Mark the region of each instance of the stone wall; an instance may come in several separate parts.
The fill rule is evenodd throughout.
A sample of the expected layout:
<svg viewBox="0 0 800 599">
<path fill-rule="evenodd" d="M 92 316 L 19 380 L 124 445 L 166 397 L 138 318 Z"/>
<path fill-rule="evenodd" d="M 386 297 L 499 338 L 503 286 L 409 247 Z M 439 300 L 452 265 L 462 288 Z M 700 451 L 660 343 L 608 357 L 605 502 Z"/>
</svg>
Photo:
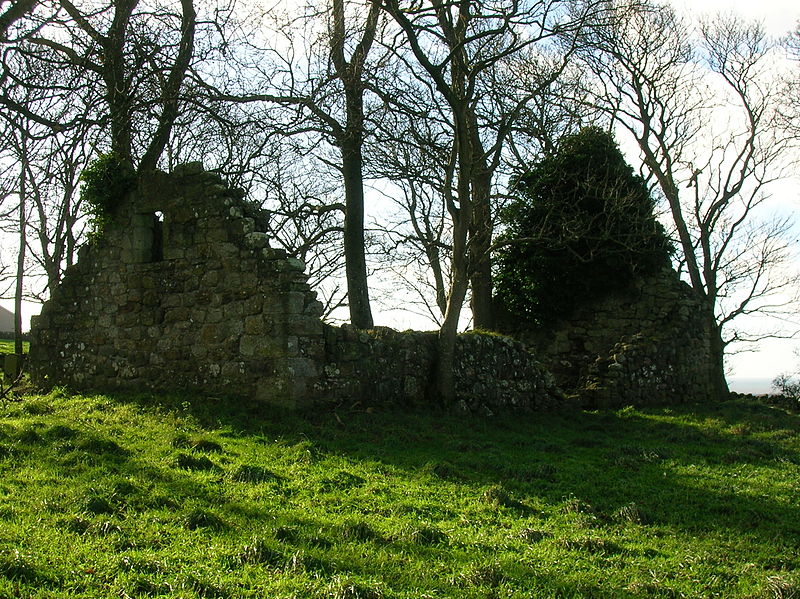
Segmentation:
<svg viewBox="0 0 800 599">
<path fill-rule="evenodd" d="M 413 408 L 429 404 L 436 357 L 436 332 L 398 331 L 386 328 L 360 331 L 346 325 L 340 328 L 325 326 L 326 363 L 318 387 L 321 396 L 346 405 L 390 405 Z M 457 407 L 466 412 L 486 414 L 512 410 L 516 411 L 551 410 L 566 407 L 565 401 L 552 376 L 519 341 L 501 335 L 470 332 L 459 335 L 456 342 L 454 372 Z"/>
<path fill-rule="evenodd" d="M 607 407 L 625 405 L 639 405 L 709 399 L 712 395 L 709 377 L 710 346 L 711 332 L 703 318 L 699 302 L 690 287 L 680 280 L 674 271 L 667 269 L 657 275 L 637 282 L 631 288 L 582 307 L 566 322 L 555 323 L 546 331 L 538 331 L 507 321 L 504 330 L 527 343 L 554 374 L 559 385 L 570 392 L 580 395 L 585 407 Z"/>
<path fill-rule="evenodd" d="M 259 211 L 199 165 L 188 165 L 171 175 L 155 173 L 142 183 L 136 195 L 123 202 L 101 243 L 82 247 L 77 264 L 69 269 L 33 324 L 30 363 L 32 378 L 41 385 L 63 384 L 78 389 L 190 390 L 205 395 L 238 395 L 287 406 L 298 406 L 309 400 L 324 354 L 321 306 L 307 284 L 303 263 L 269 246 Z"/>
<path fill-rule="evenodd" d="M 85 246 L 31 327 L 30 371 L 35 382 L 41 386 L 66 385 L 79 390 L 131 390 L 190 391 L 198 395 L 236 397 L 271 405 L 299 407 L 329 403 L 349 405 L 418 407 L 429 403 L 436 357 L 436 334 L 378 329 L 367 331 L 324 325 L 319 318 L 323 308 L 308 285 L 303 262 L 269 246 L 263 212 L 199 165 L 188 165 L 171 174 L 155 173 L 140 184 L 136 194 L 123 200 L 102 242 Z M 629 290 L 580 309 L 568 323 L 559 323 L 544 333 L 513 325 L 505 327 L 520 340 L 493 334 L 472 333 L 458 336 L 455 373 L 457 406 L 465 411 L 487 414 L 503 410 L 544 410 L 582 405 L 590 407 L 672 402 L 708 398 L 709 335 L 691 290 L 670 270 Z M 539 365 L 530 348 L 546 363 Z"/>
<path fill-rule="evenodd" d="M 271 405 L 299 407 L 328 403 L 369 406 L 420 406 L 428 403 L 428 387 L 435 364 L 435 333 L 397 332 L 387 329 L 365 331 L 322 325 L 320 305 L 307 283 L 302 262 L 269 247 L 263 213 L 198 165 L 189 165 L 172 174 L 154 173 L 119 209 L 101 244 L 82 247 L 77 265 L 69 269 L 33 324 L 30 367 L 34 381 L 42 386 L 65 385 L 78 390 L 134 390 L 187 391 L 200 395 L 239 397 Z M 483 414 L 506 409 L 548 409 L 560 406 L 561 396 L 550 377 L 521 343 L 502 336 L 467 334 L 458 338 L 456 368 L 458 407 Z"/>
</svg>

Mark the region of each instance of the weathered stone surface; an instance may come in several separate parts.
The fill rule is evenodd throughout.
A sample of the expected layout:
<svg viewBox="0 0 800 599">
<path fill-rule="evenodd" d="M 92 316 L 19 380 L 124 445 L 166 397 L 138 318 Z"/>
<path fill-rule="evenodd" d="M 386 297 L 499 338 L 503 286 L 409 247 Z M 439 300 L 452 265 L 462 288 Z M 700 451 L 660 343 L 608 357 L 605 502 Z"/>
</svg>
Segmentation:
<svg viewBox="0 0 800 599">
<path fill-rule="evenodd" d="M 179 390 L 201 395 L 236 397 L 275 406 L 295 408 L 321 404 L 428 407 L 436 354 L 436 334 L 378 328 L 368 331 L 324 325 L 319 318 L 324 308 L 308 285 L 303 262 L 269 246 L 263 212 L 197 164 L 189 164 L 169 175 L 155 172 L 120 208 L 103 244 L 83 248 L 33 325 L 29 368 L 35 382 L 44 386 L 64 384 L 80 390 Z M 545 410 L 579 406 L 560 392 L 556 382 L 581 391 L 584 405 L 598 406 L 642 403 L 701 396 L 705 382 L 698 373 L 707 353 L 707 340 L 692 299 L 674 275 L 644 284 L 635 292 L 598 303 L 544 339 L 529 331 L 515 331 L 528 345 L 506 336 L 475 333 L 458 336 L 455 356 L 456 408 L 481 415 L 510 410 Z M 543 356 L 558 379 L 531 354 L 530 346 Z"/>
<path fill-rule="evenodd" d="M 611 407 L 698 401 L 711 398 L 711 383 L 708 377 L 710 354 L 710 332 L 700 309 L 700 304 L 689 286 L 682 282 L 674 271 L 668 269 L 657 275 L 638 282 L 631 288 L 582 308 L 567 322 L 558 323 L 545 333 L 521 326 L 518 320 L 504 323 L 503 330 L 527 343 L 553 372 L 559 385 L 570 392 L 580 394 L 584 407 Z"/>
<path fill-rule="evenodd" d="M 436 334 L 429 332 L 398 332 L 385 327 L 361 332 L 348 325 L 338 328 L 325 325 L 326 362 L 316 388 L 317 394 L 347 404 L 417 407 L 428 405 L 436 354 Z M 473 413 L 486 414 L 512 410 L 548 410 L 563 407 L 563 398 L 552 377 L 521 343 L 510 338 L 492 334 L 466 333 L 457 338 L 455 371 L 457 408 Z"/>
<path fill-rule="evenodd" d="M 82 248 L 77 266 L 70 268 L 32 328 L 31 372 L 36 382 L 43 385 L 66 384 L 78 389 L 190 390 L 207 395 L 242 396 L 276 404 L 299 406 L 310 400 L 304 390 L 316 384 L 317 369 L 295 361 L 298 332 L 310 339 L 305 345 L 317 352 L 302 357 L 314 365 L 324 358 L 321 324 L 316 314 L 302 309 L 317 302 L 314 292 L 293 286 L 306 280 L 283 252 L 269 248 L 267 233 L 254 230 L 259 220 L 257 211 L 221 184 L 218 175 L 204 172 L 198 162 L 177 169 L 173 174 L 156 173 L 119 207 L 115 222 L 100 245 Z M 161 253 L 155 246 L 159 226 L 162 239 Z M 156 225 L 155 211 L 163 213 L 163 223 Z M 264 305 L 272 306 L 267 317 L 262 313 Z M 268 372 L 263 368 L 265 358 L 271 360 Z"/>
</svg>

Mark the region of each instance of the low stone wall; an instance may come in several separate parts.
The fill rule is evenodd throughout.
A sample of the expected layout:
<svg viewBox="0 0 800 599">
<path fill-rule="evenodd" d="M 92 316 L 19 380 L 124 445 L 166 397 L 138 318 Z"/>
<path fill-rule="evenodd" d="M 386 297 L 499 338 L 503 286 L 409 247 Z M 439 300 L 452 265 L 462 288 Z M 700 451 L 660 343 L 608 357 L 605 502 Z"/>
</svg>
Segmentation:
<svg viewBox="0 0 800 599">
<path fill-rule="evenodd" d="M 580 395 L 584 406 L 590 407 L 658 404 L 705 400 L 712 397 L 709 370 L 711 332 L 703 319 L 699 302 L 688 285 L 682 282 L 674 271 L 667 269 L 657 275 L 637 282 L 631 288 L 582 307 L 566 322 L 556 323 L 546 332 L 519 327 L 518 323 L 506 323 L 504 331 L 526 342 L 554 374 L 559 385 L 569 392 Z"/>
<path fill-rule="evenodd" d="M 581 385 L 582 404 L 586 407 L 600 408 L 624 405 L 673 404 L 708 399 L 712 396 L 707 383 L 707 371 L 702 371 L 698 368 L 697 355 L 687 351 L 695 340 L 688 335 L 684 335 L 685 346 L 679 338 L 664 339 L 637 334 L 623 339 L 612 347 L 608 354 L 597 358 L 589 367 L 588 372 Z"/>
<path fill-rule="evenodd" d="M 325 326 L 326 363 L 317 387 L 320 397 L 347 405 L 387 405 L 414 407 L 429 405 L 436 358 L 436 332 L 399 331 L 383 328 L 362 332 L 349 326 L 338 328 Z M 471 332 L 459 335 L 456 342 L 454 372 L 456 384 L 455 394 L 458 408 L 464 411 L 485 414 L 513 410 L 551 410 L 565 407 L 564 399 L 551 374 L 539 364 L 523 344 L 509 337 Z"/>
</svg>

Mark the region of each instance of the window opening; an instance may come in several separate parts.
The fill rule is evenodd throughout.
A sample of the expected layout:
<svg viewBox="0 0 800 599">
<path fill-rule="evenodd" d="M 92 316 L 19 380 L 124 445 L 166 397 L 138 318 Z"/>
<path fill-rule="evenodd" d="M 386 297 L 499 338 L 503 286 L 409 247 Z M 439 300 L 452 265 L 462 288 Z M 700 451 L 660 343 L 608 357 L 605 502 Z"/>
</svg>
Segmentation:
<svg viewBox="0 0 800 599">
<path fill-rule="evenodd" d="M 160 211 L 156 211 L 152 216 L 152 241 L 151 262 L 163 261 L 164 221 L 164 214 Z"/>
</svg>

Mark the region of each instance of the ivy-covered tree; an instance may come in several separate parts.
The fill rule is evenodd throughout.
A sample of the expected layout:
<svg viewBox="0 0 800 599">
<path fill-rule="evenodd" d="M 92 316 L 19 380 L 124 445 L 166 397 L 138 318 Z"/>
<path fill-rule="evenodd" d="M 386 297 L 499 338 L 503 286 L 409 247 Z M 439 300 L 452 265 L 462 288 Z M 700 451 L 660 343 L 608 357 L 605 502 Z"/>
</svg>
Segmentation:
<svg viewBox="0 0 800 599">
<path fill-rule="evenodd" d="M 611 135 L 596 127 L 588 127 L 575 134 L 563 137 L 555 152 L 543 159 L 513 181 L 514 199 L 502 215 L 506 229 L 496 256 L 496 278 L 497 300 L 504 312 L 538 325 L 546 325 L 555 320 L 569 317 L 576 307 L 628 286 L 639 276 L 647 276 L 668 265 L 672 248 L 663 228 L 654 216 L 654 203 L 644 182 L 627 163 Z"/>
</svg>

